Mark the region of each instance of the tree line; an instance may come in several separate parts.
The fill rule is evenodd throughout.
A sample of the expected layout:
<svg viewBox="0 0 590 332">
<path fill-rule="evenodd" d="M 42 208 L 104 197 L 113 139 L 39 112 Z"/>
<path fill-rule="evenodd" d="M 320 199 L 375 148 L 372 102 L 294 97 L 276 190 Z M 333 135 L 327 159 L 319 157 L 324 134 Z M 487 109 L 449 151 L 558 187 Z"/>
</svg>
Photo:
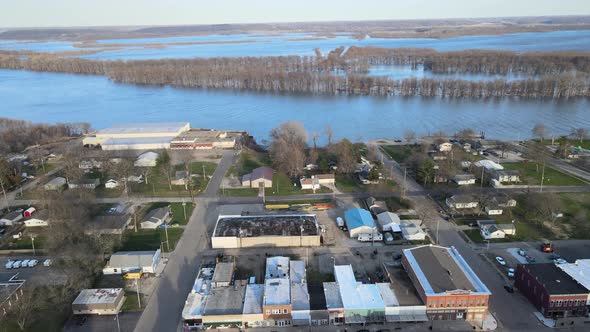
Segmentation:
<svg viewBox="0 0 590 332">
<path fill-rule="evenodd" d="M 466 97 L 503 97 L 508 96 L 561 98 L 590 96 L 590 82 L 579 75 L 564 72 L 559 75 L 547 75 L 537 79 L 510 81 L 503 79 L 475 81 L 444 78 L 410 78 L 397 80 L 386 77 L 374 77 L 363 74 L 370 62 L 362 62 L 368 59 L 376 59 L 375 55 L 351 56 L 352 48 L 345 52 L 342 47 L 322 56 L 318 50 L 316 56 L 241 57 L 223 58 L 171 59 L 130 61 L 106 61 L 59 57 L 49 54 L 28 53 L 27 57 L 14 52 L 0 52 L 0 68 L 84 74 L 104 75 L 116 82 L 146 85 L 164 85 L 193 88 L 241 89 L 259 91 L 287 93 L 350 94 L 414 96 L 437 96 L 457 98 Z M 401 51 L 407 62 L 419 64 L 418 59 L 407 51 Z M 423 49 L 423 55 L 420 61 L 426 61 L 428 51 Z M 588 70 L 584 65 L 576 65 L 579 70 Z"/>
</svg>

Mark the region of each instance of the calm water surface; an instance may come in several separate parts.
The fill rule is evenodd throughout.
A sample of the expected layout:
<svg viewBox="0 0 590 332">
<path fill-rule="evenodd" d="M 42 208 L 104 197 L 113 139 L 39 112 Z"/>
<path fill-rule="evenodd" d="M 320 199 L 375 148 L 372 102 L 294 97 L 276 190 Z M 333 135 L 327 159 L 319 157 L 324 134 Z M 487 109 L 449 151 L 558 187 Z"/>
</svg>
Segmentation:
<svg viewBox="0 0 590 332">
<path fill-rule="evenodd" d="M 247 130 L 258 139 L 266 138 L 270 129 L 285 121 L 294 120 L 303 122 L 308 132 L 323 132 L 326 125 L 331 125 L 337 138 L 346 137 L 356 140 L 363 140 L 384 137 L 402 137 L 405 130 L 411 129 L 420 134 L 427 134 L 441 129 L 449 133 L 465 127 L 486 132 L 487 136 L 505 139 L 517 139 L 527 137 L 535 123 L 542 122 L 554 133 L 569 133 L 572 127 L 590 127 L 590 102 L 587 98 L 564 101 L 510 98 L 494 99 L 446 99 L 440 98 L 400 97 L 283 95 L 223 90 L 181 89 L 166 87 L 145 87 L 114 83 L 103 77 L 21 71 L 0 70 L 0 116 L 43 122 L 57 122 L 84 121 L 89 122 L 97 129 L 117 123 L 145 121 L 190 121 L 193 127 L 216 128 Z"/>
</svg>

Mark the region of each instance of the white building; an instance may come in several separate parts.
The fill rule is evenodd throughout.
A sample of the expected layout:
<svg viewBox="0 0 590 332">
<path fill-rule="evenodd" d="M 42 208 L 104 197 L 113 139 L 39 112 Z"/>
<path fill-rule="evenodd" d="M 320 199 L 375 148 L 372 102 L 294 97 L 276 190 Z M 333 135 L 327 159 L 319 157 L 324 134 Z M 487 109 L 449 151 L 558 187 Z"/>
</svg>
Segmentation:
<svg viewBox="0 0 590 332">
<path fill-rule="evenodd" d="M 35 217 L 34 217 L 24 221 L 24 225 L 27 227 L 46 227 L 49 225 L 47 221 L 46 220 Z"/>
<path fill-rule="evenodd" d="M 394 213 L 390 212 L 384 212 L 377 215 L 377 220 L 383 232 L 384 231 L 392 231 L 392 226 L 397 224 L 398 228 L 401 223 L 401 221 L 398 215 Z"/>
<path fill-rule="evenodd" d="M 474 197 L 470 195 L 454 195 L 446 199 L 446 204 L 451 208 L 459 210 L 460 209 L 471 209 L 476 208 L 480 205 L 479 204 L 478 200 Z"/>
<path fill-rule="evenodd" d="M 578 259 L 574 263 L 558 264 L 557 263 L 557 267 L 561 269 L 575 280 L 581 285 L 587 289 L 590 289 L 590 259 Z M 590 293 L 587 299 L 587 305 L 590 305 Z"/>
<path fill-rule="evenodd" d="M 412 241 L 421 241 L 425 240 L 426 236 L 426 233 L 418 226 L 414 224 L 410 223 L 407 224 L 405 223 L 399 226 L 402 232 L 402 234 L 405 240 Z"/>
<path fill-rule="evenodd" d="M 119 187 L 120 185 L 120 184 L 117 180 L 113 179 L 110 179 L 105 182 L 105 188 L 110 189 L 114 189 Z"/>
<path fill-rule="evenodd" d="M 102 289 L 85 289 L 81 291 L 72 304 L 73 315 L 87 315 L 91 314 L 98 315 L 117 315 L 120 311 L 125 301 L 124 290 L 121 288 L 106 288 Z"/>
<path fill-rule="evenodd" d="M 155 273 L 161 258 L 161 253 L 159 249 L 155 251 L 125 251 L 113 253 L 107 264 L 103 269 L 103 274 L 107 275 L 114 274 L 124 274 L 128 272 L 140 270 L 144 273 Z"/>
<path fill-rule="evenodd" d="M 57 191 L 63 189 L 66 184 L 67 183 L 65 178 L 61 177 L 56 177 L 51 180 L 44 185 L 44 190 L 51 191 Z"/>
<path fill-rule="evenodd" d="M 139 167 L 155 167 L 157 163 L 158 157 L 159 159 L 159 154 L 154 152 L 149 151 L 149 152 L 142 153 L 136 160 L 134 163 L 134 166 Z"/>
<path fill-rule="evenodd" d="M 144 217 L 139 226 L 143 229 L 157 229 L 160 225 L 169 223 L 171 221 L 172 217 L 171 211 L 169 206 L 164 206 L 166 207 L 162 207 L 150 210 Z"/>
<path fill-rule="evenodd" d="M 357 238 L 361 234 L 371 234 L 377 231 L 375 223 L 372 217 L 370 212 L 366 210 L 358 208 L 354 208 L 346 211 L 345 214 L 345 220 L 349 234 L 350 238 Z"/>
<path fill-rule="evenodd" d="M 244 326 L 254 328 L 267 326 L 267 323 L 264 319 L 263 312 L 263 308 L 264 284 L 248 284 L 246 287 L 246 291 L 243 309 L 242 318 L 242 322 Z"/>
<path fill-rule="evenodd" d="M 190 124 L 187 122 L 171 122 L 169 123 L 145 123 L 123 124 L 112 125 L 112 127 L 100 130 L 95 133 L 84 138 L 83 143 L 84 146 L 100 146 L 105 150 L 135 150 L 168 149 L 173 138 L 186 131 L 190 130 Z"/>
<path fill-rule="evenodd" d="M 501 170 L 505 169 L 504 168 L 503 166 L 497 163 L 487 159 L 486 159 L 475 162 L 474 165 L 477 167 L 481 167 L 485 168 L 486 171 L 491 172 Z"/>
<path fill-rule="evenodd" d="M 458 174 L 453 177 L 453 181 L 458 185 L 460 186 L 467 185 L 471 185 L 475 184 L 476 180 L 475 176 L 471 174 Z"/>
<path fill-rule="evenodd" d="M 452 151 L 452 148 L 453 144 L 449 142 L 444 142 L 438 145 L 438 151 L 441 152 L 448 152 Z"/>
<path fill-rule="evenodd" d="M 503 239 L 507 235 L 494 224 L 489 224 L 491 225 L 483 225 L 480 229 L 480 233 L 482 237 L 486 240 L 495 239 Z"/>
</svg>

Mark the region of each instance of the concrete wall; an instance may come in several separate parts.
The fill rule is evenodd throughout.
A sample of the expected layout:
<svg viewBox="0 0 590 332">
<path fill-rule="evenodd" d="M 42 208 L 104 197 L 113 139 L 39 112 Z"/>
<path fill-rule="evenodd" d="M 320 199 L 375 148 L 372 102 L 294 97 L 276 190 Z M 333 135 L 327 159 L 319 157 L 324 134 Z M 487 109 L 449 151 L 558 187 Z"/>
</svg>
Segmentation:
<svg viewBox="0 0 590 332">
<path fill-rule="evenodd" d="M 267 326 L 267 322 L 265 321 L 262 313 L 258 314 L 246 314 L 242 315 L 242 322 L 244 326 L 253 327 L 262 327 Z"/>
<path fill-rule="evenodd" d="M 212 237 L 212 248 L 216 249 L 219 248 L 236 248 L 259 247 L 290 247 L 309 246 L 313 247 L 320 246 L 320 238 L 319 234 L 314 236 L 272 236 L 250 237 L 239 238 L 235 237 Z"/>
<path fill-rule="evenodd" d="M 271 188 L 272 186 L 272 182 L 271 180 L 261 179 L 257 179 L 253 181 L 251 181 L 250 186 L 253 188 L 259 188 L 259 183 L 264 183 L 264 187 L 267 188 Z"/>
</svg>

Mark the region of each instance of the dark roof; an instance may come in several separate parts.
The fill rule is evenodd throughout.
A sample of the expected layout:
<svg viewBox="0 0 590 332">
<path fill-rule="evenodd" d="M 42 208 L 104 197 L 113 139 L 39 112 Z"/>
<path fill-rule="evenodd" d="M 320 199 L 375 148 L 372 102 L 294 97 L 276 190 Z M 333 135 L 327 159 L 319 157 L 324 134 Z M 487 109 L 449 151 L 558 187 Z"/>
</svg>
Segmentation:
<svg viewBox="0 0 590 332">
<path fill-rule="evenodd" d="M 544 263 L 540 264 L 528 264 L 524 265 L 524 269 L 526 270 L 541 283 L 543 284 L 548 293 L 552 295 L 573 294 L 587 294 L 590 292 L 561 269 L 552 263 Z"/>
<path fill-rule="evenodd" d="M 250 179 L 253 180 L 263 178 L 267 180 L 271 180 L 272 182 L 273 174 L 273 169 L 269 167 L 258 167 L 252 171 Z"/>
<path fill-rule="evenodd" d="M 475 287 L 469 280 L 461 268 L 450 255 L 447 248 L 432 246 L 424 246 L 410 249 L 409 249 L 418 263 L 422 272 L 428 281 L 433 290 L 437 293 L 456 290 L 465 290 L 476 291 Z"/>
<path fill-rule="evenodd" d="M 166 207 L 162 207 L 150 210 L 145 216 L 142 221 L 149 221 L 156 222 L 164 219 L 166 215 L 170 214 L 170 206 L 164 206 Z"/>
<path fill-rule="evenodd" d="M 326 310 L 326 301 L 324 292 L 324 288 L 322 284 L 308 284 L 308 289 L 310 300 L 310 310 Z"/>
</svg>

